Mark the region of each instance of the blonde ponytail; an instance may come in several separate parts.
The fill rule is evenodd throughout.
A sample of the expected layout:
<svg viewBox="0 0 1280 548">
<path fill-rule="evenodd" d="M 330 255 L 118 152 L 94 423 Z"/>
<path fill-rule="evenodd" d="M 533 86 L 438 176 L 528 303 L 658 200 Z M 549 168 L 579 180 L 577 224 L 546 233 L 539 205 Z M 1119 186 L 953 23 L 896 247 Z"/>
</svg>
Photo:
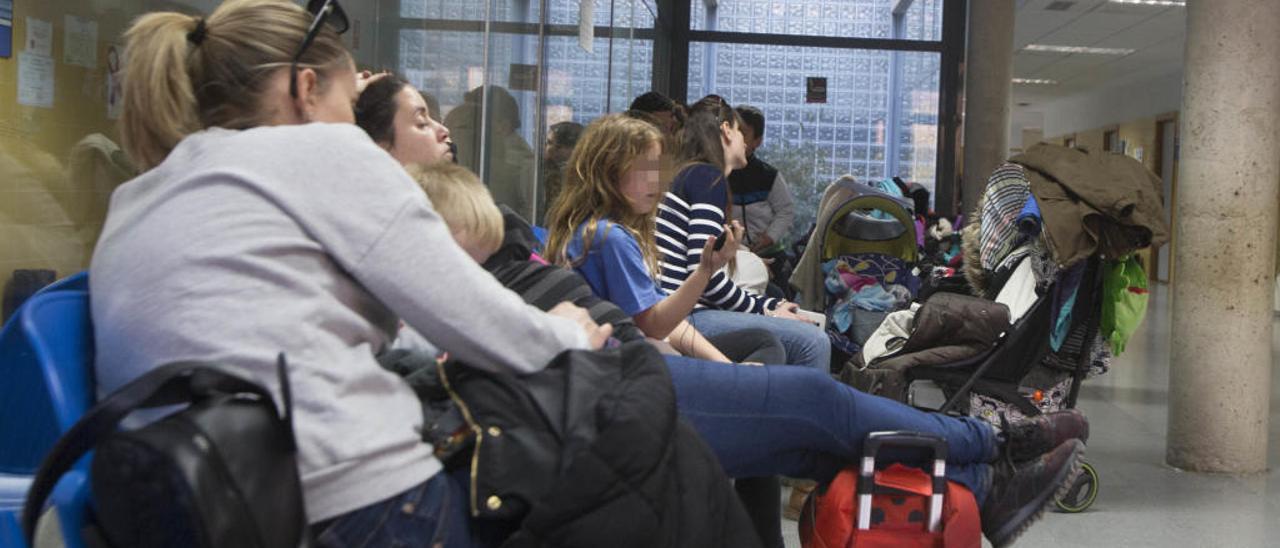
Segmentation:
<svg viewBox="0 0 1280 548">
<path fill-rule="evenodd" d="M 121 135 L 125 150 L 141 171 L 157 166 L 184 137 L 207 127 L 245 129 L 261 125 L 272 116 L 261 97 L 274 71 L 288 67 L 312 21 L 312 15 L 294 3 L 284 0 L 228 0 L 204 18 L 171 12 L 147 14 L 136 20 L 125 34 L 126 55 Z M 350 66 L 351 60 L 335 31 L 324 26 L 299 61 L 299 67 L 316 69 L 322 86 L 327 85 L 329 72 L 340 66 Z M 201 32 L 191 35 L 203 21 Z"/>
<path fill-rule="evenodd" d="M 123 111 L 121 117 L 121 135 L 125 151 L 142 171 L 160 163 L 181 139 L 200 128 L 198 107 L 188 69 L 188 60 L 196 46 L 186 37 L 195 28 L 200 19 L 183 14 L 168 12 L 148 14 L 138 19 L 124 35 L 127 46 L 126 77 L 123 86 Z"/>
</svg>

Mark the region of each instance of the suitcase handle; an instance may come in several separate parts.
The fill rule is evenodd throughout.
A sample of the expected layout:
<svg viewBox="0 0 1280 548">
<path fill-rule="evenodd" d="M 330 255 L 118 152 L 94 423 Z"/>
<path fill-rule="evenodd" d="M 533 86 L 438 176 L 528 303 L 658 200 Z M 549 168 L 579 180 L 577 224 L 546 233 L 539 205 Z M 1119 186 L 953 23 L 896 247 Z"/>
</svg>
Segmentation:
<svg viewBox="0 0 1280 548">
<path fill-rule="evenodd" d="M 875 489 L 875 468 L 877 455 L 882 447 L 917 447 L 931 449 L 933 453 L 932 492 L 929 503 L 928 532 L 935 533 L 940 531 L 943 501 L 947 485 L 946 474 L 946 461 L 948 454 L 948 443 L 939 436 L 920 432 L 902 431 L 871 432 L 864 442 L 863 458 L 857 486 L 858 508 L 857 530 L 870 530 L 872 502 Z"/>
</svg>

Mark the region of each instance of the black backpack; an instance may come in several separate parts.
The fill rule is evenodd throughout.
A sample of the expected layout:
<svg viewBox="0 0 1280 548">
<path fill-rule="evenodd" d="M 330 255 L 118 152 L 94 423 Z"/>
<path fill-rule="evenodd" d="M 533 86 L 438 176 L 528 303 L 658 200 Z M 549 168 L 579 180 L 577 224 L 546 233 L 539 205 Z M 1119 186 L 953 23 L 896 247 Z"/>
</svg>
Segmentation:
<svg viewBox="0 0 1280 548">
<path fill-rule="evenodd" d="M 42 463 L 32 484 L 23 512 L 23 530 L 30 541 L 45 500 L 60 477 L 90 450 L 95 451 L 90 476 L 97 529 L 106 545 L 118 547 L 182 546 L 195 547 L 290 547 L 311 545 L 296 462 L 296 447 L 292 429 L 290 392 L 283 354 L 277 362 L 285 414 L 279 414 L 268 389 L 205 363 L 181 362 L 160 367 L 124 386 L 93 407 L 55 445 Z M 121 420 L 137 409 L 186 404 L 185 408 L 136 430 L 116 430 Z"/>
</svg>

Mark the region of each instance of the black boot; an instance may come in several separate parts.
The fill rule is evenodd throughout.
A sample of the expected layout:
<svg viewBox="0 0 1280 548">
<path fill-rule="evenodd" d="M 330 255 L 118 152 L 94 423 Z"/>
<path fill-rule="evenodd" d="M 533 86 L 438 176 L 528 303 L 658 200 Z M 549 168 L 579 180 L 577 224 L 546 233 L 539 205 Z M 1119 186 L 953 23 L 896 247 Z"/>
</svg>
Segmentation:
<svg viewBox="0 0 1280 548">
<path fill-rule="evenodd" d="M 1002 436 L 1005 441 L 1007 455 L 1014 463 L 1036 458 L 1069 440 L 1076 439 L 1086 443 L 1089 432 L 1088 421 L 1078 409 L 1070 409 L 1031 417 L 1017 423 L 1004 425 Z"/>
<path fill-rule="evenodd" d="M 1035 459 L 1015 464 L 1004 462 L 993 465 L 992 487 L 980 509 L 983 533 L 996 548 L 1010 545 L 1014 540 L 1042 515 L 1045 508 L 1068 489 L 1080 471 L 1080 465 L 1084 451 L 1084 445 L 1080 440 L 1071 439 Z"/>
</svg>

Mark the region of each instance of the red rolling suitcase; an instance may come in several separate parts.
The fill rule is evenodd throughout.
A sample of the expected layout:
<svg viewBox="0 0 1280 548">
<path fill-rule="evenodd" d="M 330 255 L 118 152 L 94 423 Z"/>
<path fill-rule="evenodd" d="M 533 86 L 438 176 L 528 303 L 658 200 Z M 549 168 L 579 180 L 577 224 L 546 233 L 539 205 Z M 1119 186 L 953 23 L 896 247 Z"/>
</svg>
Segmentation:
<svg viewBox="0 0 1280 548">
<path fill-rule="evenodd" d="M 878 432 L 869 435 L 864 446 L 864 455 L 860 468 L 846 468 L 820 493 L 816 490 L 806 502 L 799 521 L 800 541 L 805 548 L 876 548 L 881 547 L 980 548 L 982 536 L 977 504 L 973 494 L 963 486 L 945 479 L 947 449 L 945 441 L 938 437 L 912 432 Z M 934 450 L 933 476 L 919 469 L 898 464 L 876 471 L 876 454 L 884 446 L 924 447 Z"/>
</svg>

